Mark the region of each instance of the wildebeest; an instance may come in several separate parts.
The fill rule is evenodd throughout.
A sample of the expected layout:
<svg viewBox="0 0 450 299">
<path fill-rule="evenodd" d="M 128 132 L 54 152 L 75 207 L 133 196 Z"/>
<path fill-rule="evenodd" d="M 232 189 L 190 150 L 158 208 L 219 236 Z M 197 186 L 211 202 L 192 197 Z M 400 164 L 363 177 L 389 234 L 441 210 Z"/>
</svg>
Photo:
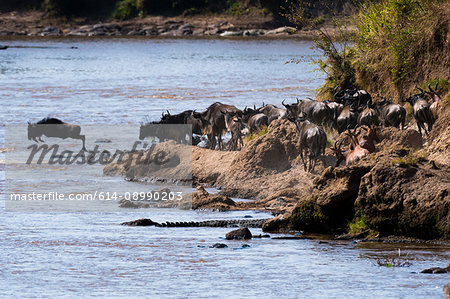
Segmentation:
<svg viewBox="0 0 450 299">
<path fill-rule="evenodd" d="M 346 130 L 349 129 L 355 128 L 357 124 L 358 114 L 356 106 L 352 104 L 344 107 L 339 115 L 336 120 L 336 129 L 337 129 L 339 133 L 341 133 Z"/>
<path fill-rule="evenodd" d="M 288 106 L 294 114 L 295 113 L 297 117 L 304 118 L 316 124 L 331 124 L 333 117 L 333 112 L 326 103 L 309 98 L 301 100 L 297 99 L 296 112 L 294 112 L 293 107 L 294 104 L 287 105 L 282 102 L 282 103 L 288 110 Z"/>
<path fill-rule="evenodd" d="M 234 150 L 238 150 L 243 146 L 243 142 L 242 137 L 243 136 L 249 133 L 249 130 L 247 125 L 240 116 L 235 113 L 232 112 L 228 114 L 226 113 L 225 117 L 227 125 L 228 130 L 231 132 L 231 138 L 230 143 L 229 150 L 233 151 Z"/>
<path fill-rule="evenodd" d="M 375 142 L 379 142 L 375 127 L 370 127 L 367 129 L 367 134 L 362 136 L 358 141 L 357 136 L 355 133 L 356 127 L 352 133 L 350 129 L 345 133 L 350 142 L 350 148 L 344 152 L 341 148 L 343 142 L 345 138 L 336 141 L 331 149 L 335 154 L 337 159 L 335 167 L 339 166 L 342 161 L 346 161 L 346 166 L 357 162 L 366 155 L 375 151 Z"/>
<path fill-rule="evenodd" d="M 304 171 L 314 171 L 316 161 L 319 157 L 325 153 L 325 150 L 327 139 L 326 135 L 323 129 L 315 124 L 305 119 L 301 119 L 293 118 L 289 117 L 288 120 L 294 123 L 299 137 L 300 143 L 300 156 L 302 160 L 304 167 Z M 304 157 L 304 153 L 306 157 L 307 155 L 308 159 L 307 161 Z M 309 167 L 308 165 L 308 161 L 309 159 Z"/>
<path fill-rule="evenodd" d="M 208 122 L 203 118 L 201 117 L 200 113 L 196 112 L 192 110 L 187 110 L 180 113 L 172 115 L 168 110 L 166 114 L 162 113 L 160 124 L 186 124 L 191 125 L 192 130 L 192 134 L 203 135 L 203 129 L 208 126 Z"/>
<path fill-rule="evenodd" d="M 263 127 L 267 127 L 269 124 L 268 118 L 265 114 L 260 112 L 260 110 L 255 107 L 253 108 L 255 109 L 248 108 L 246 107 L 243 111 L 243 115 L 242 120 L 248 125 L 250 132 L 256 132 L 260 131 Z"/>
<path fill-rule="evenodd" d="M 401 105 L 393 103 L 383 98 L 382 97 L 383 101 L 375 102 L 374 105 L 375 109 L 377 110 L 380 117 L 381 123 L 382 125 L 387 127 L 392 126 L 398 128 L 404 129 L 406 117 L 406 111 Z"/>
<path fill-rule="evenodd" d="M 428 84 L 429 91 L 424 92 L 429 95 L 431 98 L 432 102 L 430 106 L 430 109 L 433 116 L 433 120 L 436 121 L 438 117 L 438 113 L 439 107 L 442 101 L 438 93 L 438 87 L 439 81 L 434 88 L 435 89 L 432 89 L 430 84 Z"/>
<path fill-rule="evenodd" d="M 44 142 L 41 138 L 43 136 L 49 137 L 53 137 L 65 139 L 67 138 L 78 139 L 82 141 L 82 150 L 86 151 L 85 144 L 85 135 L 81 135 L 81 127 L 78 125 L 69 124 L 62 121 L 56 118 L 51 118 L 47 117 L 33 124 L 33 123 L 28 122 L 28 139 L 37 142 Z"/>
<path fill-rule="evenodd" d="M 268 105 L 263 105 L 263 107 L 259 109 L 259 111 L 267 116 L 268 120 L 268 124 L 277 119 L 281 119 L 286 118 L 286 109 L 279 108 L 274 105 L 270 104 L 266 104 Z"/>
<path fill-rule="evenodd" d="M 218 143 L 219 149 L 222 149 L 222 136 L 227 130 L 227 126 L 225 121 L 225 117 L 224 113 L 228 113 L 232 112 L 237 113 L 242 113 L 242 111 L 232 105 L 223 104 L 219 102 L 215 102 L 206 109 L 206 111 L 201 113 L 200 116 L 201 117 L 208 122 L 208 126 L 203 129 L 203 133 L 208 136 L 208 140 L 210 141 L 210 148 L 215 150 L 216 144 L 216 136 Z"/>
<path fill-rule="evenodd" d="M 156 137 L 162 142 L 166 140 L 174 140 L 178 143 L 186 144 L 184 143 L 190 144 L 191 140 L 187 140 L 186 137 L 189 132 L 188 128 L 185 126 L 180 126 L 180 124 L 166 124 L 161 121 L 154 121 L 146 123 L 142 123 L 140 127 L 139 139 L 143 140 L 147 137 Z"/>
<path fill-rule="evenodd" d="M 421 92 L 420 94 L 415 94 L 409 97 L 405 100 L 402 99 L 403 102 L 410 102 L 412 109 L 412 113 L 417 124 L 419 132 L 422 135 L 421 129 L 425 129 L 424 130 L 427 135 L 432 129 L 434 119 L 430 109 L 430 104 L 423 98 L 424 92 L 422 89 L 418 88 Z M 425 122 L 428 126 L 428 129 L 425 128 Z"/>
<path fill-rule="evenodd" d="M 359 112 L 357 120 L 357 124 L 360 126 L 365 125 L 371 126 L 369 125 L 379 125 L 379 120 L 377 112 L 373 107 L 375 106 L 371 105 L 368 105 L 363 108 L 361 112 Z"/>
<path fill-rule="evenodd" d="M 336 102 L 344 104 L 344 106 L 347 105 L 352 104 L 357 106 L 358 107 L 367 105 L 372 104 L 372 98 L 370 94 L 366 91 L 365 90 L 351 89 L 345 89 L 338 91 L 337 92 L 338 87 L 335 90 L 334 98 Z"/>
<path fill-rule="evenodd" d="M 332 126 L 336 128 L 336 123 L 337 118 L 343 110 L 344 106 L 343 104 L 331 101 L 326 100 L 322 102 L 324 103 L 331 109 L 333 116 L 333 121 Z"/>
</svg>

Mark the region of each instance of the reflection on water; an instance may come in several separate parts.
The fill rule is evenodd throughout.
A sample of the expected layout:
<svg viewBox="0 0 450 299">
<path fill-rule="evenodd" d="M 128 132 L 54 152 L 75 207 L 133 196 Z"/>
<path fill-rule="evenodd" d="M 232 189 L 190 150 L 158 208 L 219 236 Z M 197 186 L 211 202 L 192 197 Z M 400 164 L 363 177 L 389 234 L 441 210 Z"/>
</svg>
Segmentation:
<svg viewBox="0 0 450 299">
<path fill-rule="evenodd" d="M 345 297 L 368 298 L 442 298 L 442 285 L 448 282 L 448 275 L 430 275 L 418 274 L 422 269 L 434 266 L 445 266 L 450 258 L 449 247 L 426 245 L 357 243 L 340 241 L 253 239 L 249 241 L 226 241 L 223 237 L 230 228 L 165 228 L 120 226 L 122 222 L 144 217 L 157 221 L 199 221 L 207 219 L 233 219 L 248 216 L 267 218 L 269 214 L 246 211 L 221 213 L 156 209 L 131 211 L 124 209 L 118 212 L 116 203 L 105 202 L 105 212 L 49 213 L 5 212 L 3 197 L 0 203 L 0 297 L 11 297 L 18 292 L 23 297 L 47 296 L 86 297 L 163 297 L 176 298 L 197 297 L 298 297 L 341 298 Z M 54 40 L 25 40 L 3 41 L 4 44 L 31 46 L 42 48 L 13 48 L 0 52 L 0 78 L 1 122 L 26 124 L 27 120 L 36 121 L 48 115 L 73 123 L 137 124 L 147 116 L 156 120 L 166 108 L 173 112 L 189 109 L 202 110 L 215 101 L 230 103 L 240 107 L 273 103 L 279 104 L 283 100 L 312 95 L 323 80 L 307 61 L 315 56 L 310 47 L 312 42 L 293 40 L 274 41 L 134 39 L 58 39 Z M 403 268 L 378 267 L 374 260 L 398 253 L 398 248 L 411 259 L 412 266 Z M 95 180 L 97 184 L 134 184 L 87 174 L 81 182 Z M 0 158 L 0 188 L 4 190 L 4 153 Z M 301 55 L 305 57 L 299 65 L 283 63 Z M 228 244 L 229 248 L 217 249 L 208 247 L 217 242 Z M 2 125 L 0 136 L 3 145 L 4 129 Z M 262 232 L 258 229 L 251 229 L 254 235 Z"/>
</svg>

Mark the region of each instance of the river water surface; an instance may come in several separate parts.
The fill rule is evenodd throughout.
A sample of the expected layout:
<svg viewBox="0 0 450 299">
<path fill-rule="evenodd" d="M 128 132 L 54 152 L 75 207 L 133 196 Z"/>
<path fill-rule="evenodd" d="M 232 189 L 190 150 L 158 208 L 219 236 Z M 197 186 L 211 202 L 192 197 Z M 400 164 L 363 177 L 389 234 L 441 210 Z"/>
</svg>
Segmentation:
<svg viewBox="0 0 450 299">
<path fill-rule="evenodd" d="M 204 297 L 371 298 L 442 298 L 442 285 L 450 281 L 448 274 L 428 275 L 418 273 L 423 269 L 434 266 L 446 266 L 450 258 L 449 247 L 424 244 L 391 244 L 339 241 L 256 239 L 248 241 L 227 241 L 222 238 L 230 228 L 180 228 L 124 227 L 121 222 L 146 217 L 158 222 L 171 221 L 197 221 L 209 219 L 269 218 L 267 213 L 245 211 L 225 213 L 163 209 L 139 210 L 120 209 L 115 202 L 105 203 L 105 211 L 89 212 L 12 212 L 5 209 L 4 189 L 5 185 L 5 158 L 3 154 L 0 166 L 2 194 L 0 205 L 0 297 L 7 297 L 93 297 L 165 297 L 169 298 Z M 1 136 L 5 133 L 4 124 L 24 124 L 49 116 L 58 117 L 69 123 L 86 124 L 124 124 L 137 125 L 145 119 L 157 120 L 165 109 L 174 113 L 189 109 L 203 110 L 217 100 L 241 107 L 267 103 L 280 104 L 283 99 L 294 101 L 296 97 L 313 96 L 324 77 L 315 71 L 309 61 L 318 57 L 309 41 L 292 40 L 121 39 L 73 39 L 3 40 L 2 44 L 16 46 L 0 52 Z M 402 256 L 412 262 L 410 267 L 379 267 L 375 260 L 397 255 L 400 248 Z M 119 178 L 105 178 L 93 175 L 90 179 L 101 185 L 115 179 L 117 184 L 134 184 Z M 229 248 L 217 249 L 208 247 L 217 242 L 226 243 Z M 289 59 L 302 57 L 300 64 L 285 64 Z M 260 234 L 261 230 L 251 228 L 252 234 Z"/>
</svg>

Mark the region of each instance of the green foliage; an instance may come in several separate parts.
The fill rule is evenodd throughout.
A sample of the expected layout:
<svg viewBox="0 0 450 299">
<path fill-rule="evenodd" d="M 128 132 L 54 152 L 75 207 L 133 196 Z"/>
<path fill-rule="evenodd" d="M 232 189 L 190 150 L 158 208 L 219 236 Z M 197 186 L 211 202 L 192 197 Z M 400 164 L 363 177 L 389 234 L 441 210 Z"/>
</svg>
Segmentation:
<svg viewBox="0 0 450 299">
<path fill-rule="evenodd" d="M 421 162 L 422 162 L 426 159 L 427 155 L 425 151 L 417 151 L 409 150 L 407 155 L 405 156 L 396 158 L 391 161 L 392 166 L 393 165 L 406 166 L 416 166 Z"/>
<path fill-rule="evenodd" d="M 353 64 L 355 53 L 353 48 L 348 46 L 342 31 L 339 31 L 339 35 L 332 35 L 323 30 L 318 30 L 317 36 L 314 40 L 316 49 L 320 51 L 324 57 L 324 59 L 318 59 L 313 61 L 318 65 L 320 71 L 321 69 L 327 76 L 326 81 L 319 91 L 320 94 L 329 98 L 333 93 L 336 87 L 347 88 L 351 88 L 355 86 L 355 70 Z"/>
<path fill-rule="evenodd" d="M 228 5 L 227 13 L 234 16 L 240 16 L 242 15 L 244 11 L 241 7 L 239 3 L 233 0 L 227 0 L 227 7 Z"/>
<path fill-rule="evenodd" d="M 434 78 L 432 79 L 430 79 L 422 83 L 420 86 L 423 90 L 428 90 L 428 85 L 430 85 L 433 89 L 438 83 L 438 91 L 441 96 L 447 94 L 449 90 L 449 81 L 448 79 Z"/>
<path fill-rule="evenodd" d="M 313 201 L 308 200 L 306 201 L 301 201 L 296 207 L 293 211 L 291 218 L 291 223 L 293 228 L 297 230 L 304 230 L 310 232 L 323 232 L 327 230 L 327 219 L 324 215 L 320 207 Z"/>
<path fill-rule="evenodd" d="M 143 1 L 141 0 L 122 0 L 117 3 L 116 8 L 112 14 L 112 17 L 118 19 L 123 20 L 133 18 L 139 15 L 143 15 Z"/>
<path fill-rule="evenodd" d="M 371 54 L 377 56 L 380 50 L 385 53 L 384 62 L 390 72 L 392 81 L 396 83 L 403 79 L 411 72 L 415 70 L 414 60 L 411 54 L 411 49 L 410 45 L 417 41 L 417 36 L 414 34 L 417 28 L 417 20 L 423 12 L 422 3 L 418 0 L 384 0 L 377 2 L 363 2 L 359 15 L 358 32 L 356 38 L 356 46 L 360 55 L 364 56 L 361 67 L 371 67 L 363 62 L 370 61 Z"/>
<path fill-rule="evenodd" d="M 247 134 L 247 141 L 250 141 L 255 139 L 260 136 L 266 135 L 268 131 L 268 127 L 266 126 L 262 126 L 259 131 L 252 133 L 251 132 L 248 136 Z"/>
</svg>

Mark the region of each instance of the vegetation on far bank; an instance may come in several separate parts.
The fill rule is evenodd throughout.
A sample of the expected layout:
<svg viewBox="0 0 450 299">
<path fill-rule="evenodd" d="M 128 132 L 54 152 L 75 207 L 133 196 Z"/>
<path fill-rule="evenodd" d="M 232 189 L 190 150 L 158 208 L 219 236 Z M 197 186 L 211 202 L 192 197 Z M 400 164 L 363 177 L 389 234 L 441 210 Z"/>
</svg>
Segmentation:
<svg viewBox="0 0 450 299">
<path fill-rule="evenodd" d="M 397 101 L 412 93 L 417 86 L 425 87 L 429 84 L 439 83 L 441 94 L 445 95 L 448 91 L 448 79 L 450 75 L 449 61 L 450 57 L 449 35 L 450 13 L 450 2 L 442 0 L 435 1 L 427 0 L 382 0 L 380 1 L 363 1 L 359 4 L 360 8 L 354 22 L 357 28 L 355 35 L 351 38 L 352 46 L 346 41 L 342 31 L 336 34 L 330 34 L 325 30 L 318 30 L 315 47 L 323 53 L 325 58 L 315 61 L 321 70 L 327 74 L 326 82 L 320 89 L 320 95 L 324 98 L 330 98 L 336 87 L 349 88 L 356 87 L 364 89 L 375 95 L 379 94 Z M 297 6 L 291 6 L 291 10 L 287 15 L 290 21 L 301 25 L 311 21 L 304 17 L 304 1 L 299 0 Z M 337 27 L 343 27 L 337 22 Z"/>
</svg>

